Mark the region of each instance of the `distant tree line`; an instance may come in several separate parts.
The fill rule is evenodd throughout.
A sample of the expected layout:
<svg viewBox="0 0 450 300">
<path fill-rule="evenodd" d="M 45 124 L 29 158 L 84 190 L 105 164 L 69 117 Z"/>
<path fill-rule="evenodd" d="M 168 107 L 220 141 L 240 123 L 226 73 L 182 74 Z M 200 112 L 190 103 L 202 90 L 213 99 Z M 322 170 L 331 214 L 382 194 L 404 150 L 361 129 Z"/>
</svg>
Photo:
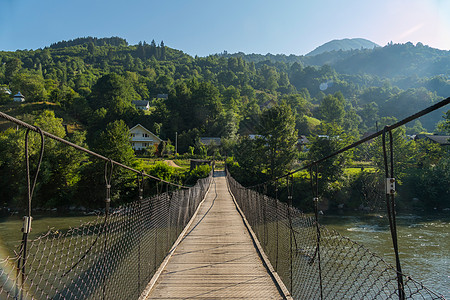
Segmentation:
<svg viewBox="0 0 450 300">
<path fill-rule="evenodd" d="M 64 40 L 56 43 L 52 43 L 49 47 L 55 49 L 81 45 L 90 44 L 92 43 L 95 46 L 103 46 L 107 45 L 114 46 L 128 46 L 128 42 L 124 39 L 119 37 L 101 38 L 92 37 L 88 36 L 90 37 L 79 38 L 72 40 L 66 41 Z"/>
</svg>

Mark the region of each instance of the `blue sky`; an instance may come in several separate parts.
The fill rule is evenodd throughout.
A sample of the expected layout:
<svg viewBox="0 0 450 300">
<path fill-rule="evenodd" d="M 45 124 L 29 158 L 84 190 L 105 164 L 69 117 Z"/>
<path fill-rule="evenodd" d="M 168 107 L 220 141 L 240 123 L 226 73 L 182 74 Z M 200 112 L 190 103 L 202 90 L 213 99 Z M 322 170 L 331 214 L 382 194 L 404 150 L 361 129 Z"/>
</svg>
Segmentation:
<svg viewBox="0 0 450 300">
<path fill-rule="evenodd" d="M 259 0 L 230 0 L 226 1 L 206 0 L 129 0 L 125 1 L 113 0 L 2 0 L 0 6 L 0 50 L 33 49 L 45 47 L 54 42 L 86 36 L 106 37 L 113 36 L 123 37 L 131 44 L 136 44 L 140 41 L 163 41 L 167 46 L 181 50 L 189 54 L 203 56 L 226 51 L 231 52 L 287 54 L 303 55 L 320 45 L 333 39 L 350 38 L 365 38 L 383 46 L 392 40 L 394 43 L 419 42 L 439 49 L 450 50 L 450 0 L 288 0 L 265 1 Z"/>
</svg>

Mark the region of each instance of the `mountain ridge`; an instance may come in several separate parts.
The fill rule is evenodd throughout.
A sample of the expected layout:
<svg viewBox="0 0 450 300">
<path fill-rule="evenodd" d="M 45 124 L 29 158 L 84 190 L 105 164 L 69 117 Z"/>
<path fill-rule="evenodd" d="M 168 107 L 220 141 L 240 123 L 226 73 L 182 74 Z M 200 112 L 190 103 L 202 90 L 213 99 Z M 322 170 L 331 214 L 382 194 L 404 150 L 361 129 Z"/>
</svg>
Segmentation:
<svg viewBox="0 0 450 300">
<path fill-rule="evenodd" d="M 372 49 L 381 46 L 369 40 L 361 38 L 346 38 L 344 39 L 336 39 L 325 43 L 319 46 L 312 51 L 306 54 L 305 56 L 313 56 L 321 54 L 326 52 L 337 51 L 341 50 L 344 51 L 364 49 Z"/>
</svg>

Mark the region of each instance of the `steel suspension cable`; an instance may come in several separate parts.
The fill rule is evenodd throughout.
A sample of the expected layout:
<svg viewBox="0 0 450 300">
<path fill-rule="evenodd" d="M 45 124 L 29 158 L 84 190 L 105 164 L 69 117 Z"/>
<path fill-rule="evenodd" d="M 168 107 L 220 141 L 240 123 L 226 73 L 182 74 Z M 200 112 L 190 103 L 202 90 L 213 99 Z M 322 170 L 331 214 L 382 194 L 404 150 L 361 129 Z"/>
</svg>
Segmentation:
<svg viewBox="0 0 450 300">
<path fill-rule="evenodd" d="M 319 222 L 318 217 L 318 204 L 319 200 L 318 187 L 318 176 L 319 172 L 318 163 L 315 166 L 315 171 L 313 171 L 313 166 L 310 167 L 310 180 L 313 197 L 314 205 L 315 224 L 316 230 L 316 249 L 315 253 L 314 258 L 317 257 L 318 265 L 319 282 L 320 290 L 320 299 L 323 299 L 323 293 L 322 274 L 321 257 L 320 253 L 321 235 Z"/>
<path fill-rule="evenodd" d="M 246 188 L 253 188 L 257 186 L 278 180 L 294 174 L 306 169 L 309 169 L 310 167 L 327 160 L 335 156 L 347 151 L 375 138 L 382 135 L 384 131 L 380 130 L 360 140 L 330 154 L 316 161 L 310 163 L 290 172 L 276 178 L 273 178 L 262 183 L 253 185 Z M 450 103 L 450 97 L 443 100 L 404 119 L 396 123 L 389 126 L 389 129 L 392 130 L 404 125 L 416 119 L 434 111 L 447 105 Z"/>
<path fill-rule="evenodd" d="M 383 154 L 385 170 L 386 184 L 386 198 L 387 212 L 390 228 L 391 235 L 395 256 L 397 273 L 398 291 L 400 300 L 405 300 L 405 295 L 403 278 L 400 261 L 398 247 L 398 243 L 396 223 L 395 200 L 395 189 L 394 166 L 394 158 L 393 139 L 392 130 L 386 125 L 383 130 L 382 141 Z M 386 145 L 386 132 L 390 133 L 389 134 L 389 163 L 388 160 Z"/>
<path fill-rule="evenodd" d="M 105 220 L 102 231 L 103 231 L 105 236 L 103 248 L 103 264 L 106 265 L 107 260 L 108 230 L 108 226 L 106 226 L 108 221 L 109 212 L 111 199 L 111 185 L 114 165 L 110 158 L 109 161 L 105 162 L 105 174 L 104 172 L 106 187 L 105 210 Z M 103 299 L 106 299 L 106 279 L 107 275 L 106 272 L 103 275 L 103 282 L 102 286 L 103 294 Z M 110 166 L 108 169 L 108 165 Z"/>
<path fill-rule="evenodd" d="M 135 169 L 121 163 L 114 161 L 109 158 L 97 153 L 80 146 L 57 136 L 45 131 L 41 130 L 42 134 L 52 139 L 72 147 L 78 150 L 89 154 L 93 156 L 108 162 L 109 160 L 113 164 L 120 167 L 136 173 L 141 173 L 141 171 Z M 0 117 L 28 129 L 39 133 L 39 130 L 37 126 L 34 126 L 15 118 L 7 114 L 0 111 Z M 189 187 L 170 182 L 154 176 L 144 173 L 142 174 L 145 176 L 153 179 L 179 188 L 183 188 L 188 189 Z"/>
<path fill-rule="evenodd" d="M 142 210 L 143 193 L 144 189 L 144 177 L 142 172 L 139 174 L 137 174 L 138 197 L 138 204 L 139 212 L 143 211 Z M 141 230 L 138 234 L 138 241 L 139 239 L 138 248 L 138 280 L 137 284 L 138 290 L 141 290 L 141 245 L 142 233 Z M 140 229 L 142 230 L 144 226 L 142 216 L 139 216 Z"/>
<path fill-rule="evenodd" d="M 38 176 L 44 153 L 45 140 L 42 129 L 36 126 L 37 131 L 40 135 L 41 140 L 40 151 L 38 161 L 32 184 L 31 185 L 30 166 L 30 160 L 28 142 L 28 138 L 30 130 L 31 129 L 27 129 L 25 136 L 25 156 L 26 166 L 27 188 L 27 216 L 24 217 L 23 221 L 24 221 L 22 229 L 23 234 L 22 236 L 22 240 L 19 252 L 20 256 L 18 260 L 18 277 L 21 273 L 21 285 L 23 291 L 23 287 L 25 280 L 25 269 L 27 257 L 27 250 L 28 234 L 31 230 L 32 212 L 32 199 L 36 185 Z M 22 295 L 20 295 L 20 299 L 22 299 Z"/>
<path fill-rule="evenodd" d="M 277 235 L 276 244 L 276 258 L 275 269 L 278 273 L 278 269 L 279 251 L 279 223 L 280 221 L 277 217 L 276 219 L 276 237 Z M 278 213 L 279 215 L 278 200 L 278 181 L 275 181 L 275 196 L 274 201 L 277 215 Z M 264 185 L 267 186 L 267 185 L 268 184 Z"/>
</svg>

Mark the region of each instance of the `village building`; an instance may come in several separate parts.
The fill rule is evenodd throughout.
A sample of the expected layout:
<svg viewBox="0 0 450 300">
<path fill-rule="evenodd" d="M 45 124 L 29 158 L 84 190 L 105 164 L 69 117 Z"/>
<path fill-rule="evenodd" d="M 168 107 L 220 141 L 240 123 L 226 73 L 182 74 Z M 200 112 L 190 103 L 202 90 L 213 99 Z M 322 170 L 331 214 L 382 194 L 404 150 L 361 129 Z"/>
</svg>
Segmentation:
<svg viewBox="0 0 450 300">
<path fill-rule="evenodd" d="M 216 146 L 220 146 L 221 144 L 221 138 L 217 137 L 200 137 L 200 143 L 205 144 L 203 145 L 209 146 L 213 145 Z"/>
<path fill-rule="evenodd" d="M 6 87 L 0 87 L 0 92 L 4 93 L 5 94 L 11 95 L 12 94 L 11 90 Z"/>
<path fill-rule="evenodd" d="M 25 101 L 25 97 L 22 95 L 20 91 L 15 95 L 13 96 L 13 100 L 16 102 L 23 102 Z"/>
<path fill-rule="evenodd" d="M 131 128 L 130 131 L 130 140 L 133 150 L 137 151 L 144 150 L 149 147 L 154 147 L 158 145 L 162 140 L 156 135 L 150 131 L 140 124 L 137 124 L 137 125 Z"/>
<path fill-rule="evenodd" d="M 132 103 L 137 109 L 144 110 L 148 111 L 150 106 L 149 105 L 149 101 L 145 100 L 133 100 Z"/>
<path fill-rule="evenodd" d="M 414 139 L 417 140 L 421 139 L 429 141 L 435 143 L 439 144 L 441 146 L 450 146 L 450 135 L 435 135 L 421 134 L 417 134 Z"/>
</svg>

